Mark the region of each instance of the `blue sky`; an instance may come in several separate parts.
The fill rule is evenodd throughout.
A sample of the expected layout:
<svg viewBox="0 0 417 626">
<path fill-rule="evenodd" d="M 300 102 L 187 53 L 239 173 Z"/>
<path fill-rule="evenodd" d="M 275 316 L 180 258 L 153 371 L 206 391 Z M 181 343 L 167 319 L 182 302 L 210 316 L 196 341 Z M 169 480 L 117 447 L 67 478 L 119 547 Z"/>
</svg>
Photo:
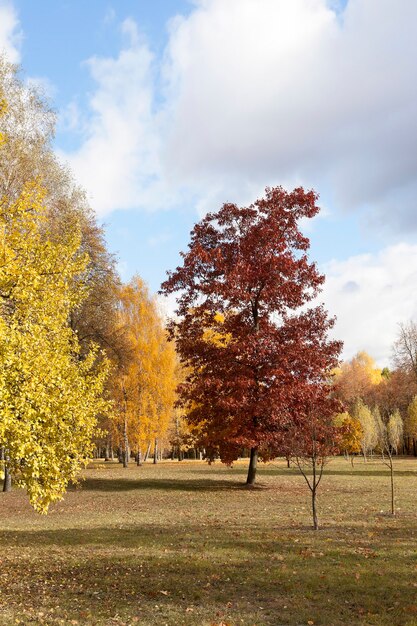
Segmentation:
<svg viewBox="0 0 417 626">
<path fill-rule="evenodd" d="M 415 155 L 417 138 L 415 81 L 409 81 L 415 70 L 417 5 L 414 0 L 219 0 L 105 0 L 0 0 L 0 46 L 12 60 L 22 63 L 24 79 L 38 82 L 46 91 L 58 117 L 55 147 L 61 159 L 69 163 L 77 180 L 86 188 L 91 204 L 106 227 L 109 246 L 118 256 L 123 279 L 139 272 L 156 292 L 166 270 L 176 266 L 193 224 L 208 210 L 216 210 L 224 202 L 249 203 L 261 195 L 266 185 L 314 187 L 320 194 L 323 214 L 305 227 L 311 239 L 311 254 L 328 277 L 322 299 L 338 319 L 335 333 L 345 341 L 345 357 L 365 348 L 382 364 L 387 364 L 398 323 L 417 316 L 417 303 L 413 295 L 417 274 L 416 221 L 417 169 Z"/>
</svg>

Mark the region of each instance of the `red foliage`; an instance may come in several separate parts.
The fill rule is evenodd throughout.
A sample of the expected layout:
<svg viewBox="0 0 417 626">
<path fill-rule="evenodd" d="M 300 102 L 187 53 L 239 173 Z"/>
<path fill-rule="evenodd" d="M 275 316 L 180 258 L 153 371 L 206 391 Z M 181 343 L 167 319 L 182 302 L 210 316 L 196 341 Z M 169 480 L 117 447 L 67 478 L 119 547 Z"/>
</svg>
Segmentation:
<svg viewBox="0 0 417 626">
<path fill-rule="evenodd" d="M 162 285 L 162 293 L 181 292 L 178 302 L 177 319 L 170 322 L 170 331 L 183 362 L 190 367 L 187 381 L 180 387 L 181 403 L 188 408 L 190 421 L 201 425 L 202 439 L 210 457 L 220 453 L 223 462 L 232 462 L 243 447 L 257 448 L 264 458 L 274 455 L 288 429 L 304 415 L 313 389 L 325 385 L 329 369 L 335 367 L 342 343 L 328 340 L 327 332 L 334 324 L 320 305 L 308 309 L 304 306 L 318 294 L 324 278 L 307 256 L 310 241 L 300 233 L 297 222 L 302 218 L 311 218 L 318 213 L 316 193 L 299 188 L 289 193 L 278 187 L 266 190 L 266 196 L 247 208 L 226 203 L 217 213 L 209 214 L 192 230 L 188 253 L 183 254 L 183 265 L 175 270 Z M 226 338 L 224 342 L 207 341 L 207 327 Z M 215 321 L 216 313 L 223 313 L 224 321 Z"/>
<path fill-rule="evenodd" d="M 369 406 L 378 406 L 384 419 L 388 420 L 390 414 L 398 408 L 404 417 L 406 414 L 407 408 L 414 396 L 417 395 L 417 384 L 414 372 L 403 369 L 398 369 L 390 373 L 388 377 L 385 377 L 379 385 L 374 385 L 363 398 L 365 402 Z"/>
<path fill-rule="evenodd" d="M 334 397 L 328 384 L 324 383 L 311 385 L 306 395 L 303 409 L 295 414 L 293 421 L 283 439 L 280 452 L 285 456 L 293 456 L 309 464 L 324 465 L 327 458 L 339 453 L 342 437 L 347 431 L 346 426 L 335 427 L 333 423 L 334 416 L 342 410 L 342 405 L 338 399 Z"/>
</svg>

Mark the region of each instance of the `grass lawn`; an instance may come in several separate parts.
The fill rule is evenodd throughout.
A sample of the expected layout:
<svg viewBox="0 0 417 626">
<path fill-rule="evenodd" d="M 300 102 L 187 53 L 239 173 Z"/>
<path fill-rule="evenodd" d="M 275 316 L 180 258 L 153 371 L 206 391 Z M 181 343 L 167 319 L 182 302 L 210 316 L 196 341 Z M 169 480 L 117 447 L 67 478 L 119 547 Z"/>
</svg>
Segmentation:
<svg viewBox="0 0 417 626">
<path fill-rule="evenodd" d="M 394 518 L 388 515 L 390 499 L 388 469 L 379 462 L 365 464 L 359 459 L 354 468 L 341 458 L 329 464 L 319 492 L 319 531 L 310 530 L 310 495 L 303 478 L 281 461 L 260 467 L 257 488 L 245 489 L 246 463 L 238 463 L 230 470 L 219 463 L 209 467 L 203 462 L 168 462 L 124 469 L 116 463 L 95 462 L 85 473 L 85 481 L 54 506 L 47 517 L 33 513 L 22 490 L 0 495 L 0 624 L 158 625 L 303 625 L 346 626 L 354 624 L 417 626 L 417 459 L 396 460 L 399 514 Z"/>
</svg>

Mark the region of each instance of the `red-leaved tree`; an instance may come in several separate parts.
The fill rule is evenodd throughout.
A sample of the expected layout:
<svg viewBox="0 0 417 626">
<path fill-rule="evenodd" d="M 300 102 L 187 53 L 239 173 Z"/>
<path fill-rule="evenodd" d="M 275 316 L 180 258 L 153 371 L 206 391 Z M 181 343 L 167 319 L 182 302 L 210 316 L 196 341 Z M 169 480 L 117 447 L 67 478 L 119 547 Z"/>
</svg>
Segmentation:
<svg viewBox="0 0 417 626">
<path fill-rule="evenodd" d="M 164 294 L 179 292 L 177 318 L 170 321 L 169 330 L 189 375 L 180 388 L 180 402 L 186 410 L 190 422 L 197 425 L 209 460 L 219 455 L 223 462 L 230 463 L 236 459 L 244 446 L 251 451 L 247 484 L 254 484 L 258 454 L 264 460 L 275 456 L 296 413 L 305 414 L 306 385 L 321 384 L 329 371 L 336 363 L 342 343 L 329 340 L 328 331 L 334 323 L 320 305 L 308 309 L 305 305 L 317 295 L 324 279 L 307 257 L 309 240 L 301 234 L 298 225 L 300 219 L 313 217 L 318 211 L 316 193 L 298 188 L 291 192 L 277 187 L 266 190 L 266 196 L 248 207 L 226 204 L 216 213 L 209 214 L 193 228 L 188 252 L 182 254 L 184 264 L 169 274 L 160 291 Z"/>
</svg>

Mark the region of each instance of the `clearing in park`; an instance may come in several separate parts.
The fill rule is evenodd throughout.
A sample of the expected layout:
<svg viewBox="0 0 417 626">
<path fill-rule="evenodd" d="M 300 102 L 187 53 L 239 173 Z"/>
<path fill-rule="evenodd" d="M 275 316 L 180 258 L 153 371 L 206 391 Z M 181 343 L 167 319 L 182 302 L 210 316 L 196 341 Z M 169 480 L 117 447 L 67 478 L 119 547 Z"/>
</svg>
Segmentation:
<svg viewBox="0 0 417 626">
<path fill-rule="evenodd" d="M 413 626 L 417 624 L 416 491 L 417 468 L 414 459 L 395 459 L 398 501 L 397 516 L 390 516 L 389 470 L 377 460 L 366 463 L 358 459 L 353 469 L 340 457 L 328 465 L 319 493 L 319 508 L 322 527 L 318 532 L 311 531 L 310 495 L 302 477 L 282 460 L 259 467 L 259 485 L 249 491 L 244 485 L 247 463 L 237 462 L 233 468 L 190 461 L 131 466 L 126 470 L 116 463 L 94 462 L 84 473 L 85 481 L 66 495 L 64 501 L 52 506 L 49 516 L 39 516 L 30 507 L 24 492 L 17 489 L 2 495 L 0 514 L 1 571 L 0 624 L 6 626 L 13 624 L 148 625 L 255 625 L 304 624 L 343 626 L 348 624 Z"/>
</svg>

